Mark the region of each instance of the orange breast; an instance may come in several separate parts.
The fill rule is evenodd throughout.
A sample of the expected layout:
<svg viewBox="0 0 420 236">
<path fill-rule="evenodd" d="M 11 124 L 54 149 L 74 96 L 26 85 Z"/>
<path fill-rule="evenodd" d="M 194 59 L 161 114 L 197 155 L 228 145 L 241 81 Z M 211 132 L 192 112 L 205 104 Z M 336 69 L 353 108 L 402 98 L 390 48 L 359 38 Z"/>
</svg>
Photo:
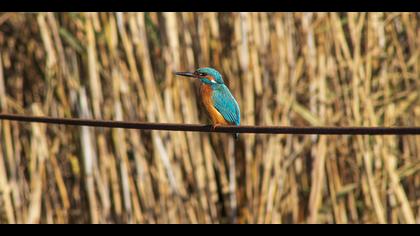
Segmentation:
<svg viewBox="0 0 420 236">
<path fill-rule="evenodd" d="M 200 93 L 202 101 L 203 104 L 213 124 L 215 124 L 228 125 L 228 123 L 213 105 L 213 103 L 211 99 L 212 94 L 212 90 L 210 85 L 202 84 L 200 88 Z"/>
</svg>

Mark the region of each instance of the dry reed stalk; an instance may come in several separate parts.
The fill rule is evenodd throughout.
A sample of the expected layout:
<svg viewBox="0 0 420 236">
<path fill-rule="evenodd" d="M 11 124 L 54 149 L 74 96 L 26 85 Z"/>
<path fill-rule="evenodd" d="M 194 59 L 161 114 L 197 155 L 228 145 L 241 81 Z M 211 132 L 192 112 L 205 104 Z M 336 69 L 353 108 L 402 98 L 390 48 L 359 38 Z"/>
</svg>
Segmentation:
<svg viewBox="0 0 420 236">
<path fill-rule="evenodd" d="M 32 113 L 68 117 L 92 116 L 97 118 L 157 122 L 208 123 L 196 97 L 198 82 L 174 77 L 172 71 L 194 69 L 201 66 L 212 66 L 221 71 L 225 80 L 241 107 L 243 124 L 269 125 L 406 126 L 419 125 L 420 115 L 419 101 L 420 35 L 418 13 L 150 13 L 43 13 L 35 14 L 5 13 L 0 15 L 0 107 L 2 111 L 14 113 Z M 241 135 L 241 140 L 232 147 L 231 141 L 221 134 L 210 135 L 190 132 L 146 132 L 131 130 L 111 130 L 31 125 L 2 121 L 0 125 L 0 222 L 93 223 L 409 223 L 420 222 L 420 208 L 418 202 L 420 138 L 416 136 L 393 137 L 254 135 Z"/>
</svg>

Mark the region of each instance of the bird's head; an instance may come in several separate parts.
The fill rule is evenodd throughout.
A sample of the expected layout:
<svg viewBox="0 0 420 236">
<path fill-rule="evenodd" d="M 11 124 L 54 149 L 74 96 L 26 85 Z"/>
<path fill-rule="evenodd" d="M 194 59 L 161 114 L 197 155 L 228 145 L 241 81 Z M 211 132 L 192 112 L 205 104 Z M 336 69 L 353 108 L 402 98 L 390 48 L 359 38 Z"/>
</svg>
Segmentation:
<svg viewBox="0 0 420 236">
<path fill-rule="evenodd" d="M 174 74 L 181 76 L 191 77 L 199 79 L 201 82 L 207 84 L 211 85 L 224 84 L 223 78 L 222 77 L 220 73 L 216 70 L 212 68 L 208 67 L 203 67 L 205 68 L 200 68 L 198 69 L 194 72 L 177 72 Z"/>
</svg>

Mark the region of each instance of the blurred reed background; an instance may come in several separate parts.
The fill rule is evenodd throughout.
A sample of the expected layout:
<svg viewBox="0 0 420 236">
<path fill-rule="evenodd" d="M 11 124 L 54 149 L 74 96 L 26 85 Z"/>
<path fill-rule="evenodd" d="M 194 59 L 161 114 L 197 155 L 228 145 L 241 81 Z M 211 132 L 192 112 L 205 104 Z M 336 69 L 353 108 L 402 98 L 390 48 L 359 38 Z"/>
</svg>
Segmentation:
<svg viewBox="0 0 420 236">
<path fill-rule="evenodd" d="M 420 13 L 58 13 L 0 13 L 0 112 L 23 114 L 133 121 L 184 123 L 209 123 L 196 98 L 197 82 L 173 76 L 173 71 L 193 70 L 199 67 L 210 66 L 220 70 L 242 109 L 242 125 L 320 126 L 420 126 L 419 82 L 420 74 Z M 236 144 L 225 134 L 148 131 L 59 126 L 0 121 L 0 223 L 416 223 L 420 223 L 420 136 L 316 136 L 243 134 Z"/>
</svg>

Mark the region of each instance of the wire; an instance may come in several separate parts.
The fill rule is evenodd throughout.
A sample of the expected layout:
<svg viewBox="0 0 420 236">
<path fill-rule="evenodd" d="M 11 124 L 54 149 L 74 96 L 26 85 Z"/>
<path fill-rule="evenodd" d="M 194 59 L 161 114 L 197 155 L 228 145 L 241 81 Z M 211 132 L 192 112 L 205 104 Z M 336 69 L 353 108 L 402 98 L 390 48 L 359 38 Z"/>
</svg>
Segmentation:
<svg viewBox="0 0 420 236">
<path fill-rule="evenodd" d="M 153 123 L 141 122 L 133 122 L 119 121 L 86 119 L 46 117 L 9 114 L 0 113 L 0 120 L 6 120 L 24 122 L 30 122 L 52 124 L 62 125 L 81 126 L 116 128 L 130 129 L 151 130 L 181 131 L 204 132 L 244 133 L 277 134 L 292 134 L 315 135 L 420 135 L 420 127 L 295 127 L 273 126 L 220 126 L 214 127 L 210 125 L 194 124 Z"/>
</svg>

